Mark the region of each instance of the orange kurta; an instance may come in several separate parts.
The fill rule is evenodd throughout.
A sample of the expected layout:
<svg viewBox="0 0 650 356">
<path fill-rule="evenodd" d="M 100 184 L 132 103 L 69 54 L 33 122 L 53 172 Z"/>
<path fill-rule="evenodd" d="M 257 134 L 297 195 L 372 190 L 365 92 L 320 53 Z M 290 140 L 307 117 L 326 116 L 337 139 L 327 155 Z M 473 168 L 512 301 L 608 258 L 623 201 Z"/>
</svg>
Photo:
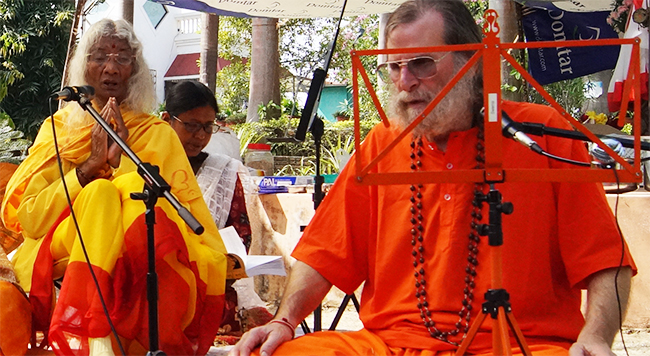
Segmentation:
<svg viewBox="0 0 650 356">
<path fill-rule="evenodd" d="M 577 337 L 584 322 L 580 309 L 581 293 L 586 278 L 595 272 L 618 265 L 624 253 L 624 266 L 633 265 L 629 252 L 624 248 L 601 184 L 583 183 L 520 183 L 496 184 L 504 199 L 514 204 L 514 214 L 503 216 L 503 287 L 509 292 L 514 314 L 529 344 L 549 344 L 568 348 Z M 455 350 L 455 346 L 430 337 L 424 326 L 417 306 L 411 240 L 410 185 L 368 186 L 358 184 L 354 175 L 355 160 L 351 159 L 319 209 L 293 253 L 294 257 L 310 265 L 336 286 L 350 294 L 364 281 L 360 317 L 366 329 L 381 339 L 389 348 L 442 351 Z M 422 192 L 426 281 L 429 307 L 437 327 L 442 331 L 454 330 L 464 293 L 473 184 L 442 183 L 424 185 Z M 477 132 L 475 128 L 467 131 L 451 133 L 445 153 L 425 141 L 423 149 L 422 170 L 438 171 L 475 168 Z M 566 165 L 538 155 L 511 140 L 503 139 L 504 168 L 560 168 Z M 523 103 L 504 102 L 503 108 L 513 120 L 543 123 L 551 127 L 567 128 L 568 124 L 551 108 Z M 472 305 L 472 322 L 480 311 L 484 293 L 490 286 L 492 249 L 482 236 L 479 248 L 475 295 Z M 582 142 L 546 136 L 536 140 L 544 150 L 560 156 L 588 162 L 588 155 Z M 379 164 L 376 172 L 410 172 L 410 139 L 399 143 Z M 398 135 L 398 131 L 378 125 L 367 137 L 359 153 L 367 163 Z M 491 348 L 491 322 L 485 322 L 471 345 L 469 352 L 489 352 Z M 483 205 L 483 224 L 488 222 L 488 205 Z M 449 339 L 460 343 L 460 335 Z"/>
<path fill-rule="evenodd" d="M 57 354 L 88 354 L 88 338 L 102 338 L 110 335 L 110 330 L 67 205 L 54 153 L 51 119 L 46 119 L 26 161 L 22 163 L 8 184 L 2 215 L 7 227 L 23 233 L 25 241 L 14 257 L 16 273 L 23 288 L 29 292 L 34 311 L 35 330 L 44 331 Z M 172 187 L 172 193 L 206 228 L 201 237 L 193 233 L 164 198 L 160 198 L 156 207 L 155 241 L 160 295 L 160 348 L 167 353 L 191 355 L 205 353 L 211 345 L 221 318 L 225 280 L 225 250 L 176 134 L 164 121 L 147 114 L 134 112 L 122 107 L 122 115 L 129 132 L 127 143 L 142 160 L 159 167 L 161 175 Z M 90 155 L 90 125 L 71 131 L 66 130 L 65 123 L 69 115 L 84 114 L 76 105 L 70 105 L 54 115 L 65 178 L 86 249 L 112 321 L 128 352 L 144 353 L 148 346 L 146 287 L 147 257 L 143 202 L 131 200 L 129 193 L 142 191 L 144 182 L 135 171 L 136 166 L 124 155 L 119 166 L 108 179 L 97 179 L 82 189 L 73 170 Z M 60 295 L 52 312 L 52 278 L 59 277 L 65 271 Z"/>
</svg>

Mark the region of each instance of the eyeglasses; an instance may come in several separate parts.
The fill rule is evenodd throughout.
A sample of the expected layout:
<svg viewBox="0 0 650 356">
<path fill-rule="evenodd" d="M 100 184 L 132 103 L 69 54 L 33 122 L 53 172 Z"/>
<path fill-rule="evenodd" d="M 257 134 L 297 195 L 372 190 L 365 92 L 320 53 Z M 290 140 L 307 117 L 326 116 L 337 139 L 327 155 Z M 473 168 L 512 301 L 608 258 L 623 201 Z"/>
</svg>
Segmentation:
<svg viewBox="0 0 650 356">
<path fill-rule="evenodd" d="M 208 122 L 204 124 L 193 122 L 187 122 L 181 121 L 177 116 L 171 116 L 176 120 L 183 124 L 185 128 L 188 132 L 193 134 L 199 132 L 202 128 L 206 134 L 212 134 L 216 133 L 220 131 L 221 127 L 213 122 Z"/>
<path fill-rule="evenodd" d="M 129 54 L 121 53 L 110 53 L 97 52 L 86 55 L 90 61 L 98 65 L 103 65 L 108 62 L 109 58 L 113 57 L 115 61 L 118 65 L 124 66 L 128 66 L 134 62 L 134 56 Z"/>
<path fill-rule="evenodd" d="M 451 52 L 447 52 L 438 59 L 436 59 L 430 56 L 421 56 L 402 61 L 392 61 L 383 63 L 377 67 L 377 73 L 383 81 L 387 82 L 388 80 L 392 80 L 394 82 L 399 80 L 401 68 L 404 66 L 418 79 L 425 79 L 434 76 L 437 72 L 437 64 Z"/>
</svg>

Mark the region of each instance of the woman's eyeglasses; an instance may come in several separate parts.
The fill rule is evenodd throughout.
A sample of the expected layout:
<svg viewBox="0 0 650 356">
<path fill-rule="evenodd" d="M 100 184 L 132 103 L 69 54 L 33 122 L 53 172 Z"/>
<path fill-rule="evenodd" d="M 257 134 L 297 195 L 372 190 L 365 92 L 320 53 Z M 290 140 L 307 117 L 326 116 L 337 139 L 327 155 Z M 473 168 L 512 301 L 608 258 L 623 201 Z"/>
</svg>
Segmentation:
<svg viewBox="0 0 650 356">
<path fill-rule="evenodd" d="M 132 64 L 134 61 L 134 56 L 129 54 L 123 53 L 109 53 L 98 52 L 92 53 L 87 55 L 90 61 L 98 65 L 102 65 L 106 64 L 111 56 L 118 65 L 125 66 Z"/>
<path fill-rule="evenodd" d="M 202 129 L 208 134 L 212 134 L 216 133 L 220 131 L 221 127 L 213 122 L 208 122 L 204 124 L 193 122 L 185 122 L 181 120 L 175 116 L 171 116 L 176 120 L 184 125 L 184 127 L 188 132 L 193 134 L 196 133 Z"/>
<path fill-rule="evenodd" d="M 377 67 L 377 73 L 384 82 L 388 82 L 389 79 L 394 82 L 399 80 L 401 68 L 404 66 L 418 79 L 425 79 L 434 76 L 437 72 L 437 63 L 451 52 L 447 52 L 438 59 L 436 59 L 430 56 L 421 56 L 401 61 L 392 61 L 383 63 Z"/>
</svg>

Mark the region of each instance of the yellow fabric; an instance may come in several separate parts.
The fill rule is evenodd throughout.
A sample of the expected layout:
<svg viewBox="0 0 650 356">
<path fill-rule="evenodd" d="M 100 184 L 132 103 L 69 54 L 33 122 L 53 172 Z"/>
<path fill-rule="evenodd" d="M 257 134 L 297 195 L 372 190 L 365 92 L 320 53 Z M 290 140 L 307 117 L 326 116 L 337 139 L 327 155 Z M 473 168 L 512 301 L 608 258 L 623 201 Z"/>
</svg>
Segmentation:
<svg viewBox="0 0 650 356">
<path fill-rule="evenodd" d="M 225 249 L 202 196 L 177 135 L 165 122 L 151 115 L 134 112 L 122 106 L 122 116 L 129 131 L 127 143 L 143 162 L 148 162 L 159 167 L 161 176 L 172 186 L 172 193 L 204 226 L 205 232 L 197 237 L 177 216 L 166 203 L 161 204 L 164 198 L 159 199 L 159 204 L 177 224 L 188 244 L 205 245 L 211 249 L 190 248 L 190 260 L 197 261 L 201 279 L 208 284 L 207 293 L 213 295 L 224 294 L 224 283 L 208 282 L 206 275 L 225 275 L 226 264 L 224 255 Z M 2 218 L 8 228 L 24 234 L 25 242 L 17 252 L 13 260 L 20 283 L 26 291 L 30 291 L 32 267 L 43 237 L 67 207 L 65 196 L 56 160 L 53 139 L 51 118 L 47 118 L 43 124 L 26 160 L 21 164 L 9 182 L 1 210 Z M 90 134 L 93 123 L 71 130 L 66 129 L 65 120 L 71 115 L 87 114 L 74 105 L 68 105 L 53 116 L 66 182 L 71 199 L 75 200 L 82 190 L 73 169 L 86 160 L 90 153 Z M 120 165 L 110 179 L 118 186 L 116 179 L 121 176 L 130 175 L 131 184 L 124 184 L 130 188 L 137 187 L 136 192 L 141 190 L 145 182 L 135 173 L 136 167 L 129 158 L 123 155 Z M 134 219 L 144 211 L 144 202 L 135 202 L 122 207 L 133 206 L 122 213 L 124 227 L 130 226 Z M 71 241 L 63 239 L 63 245 L 52 245 L 52 251 L 55 259 L 65 259 L 66 251 L 70 251 Z M 100 267 L 108 272 L 119 254 L 120 244 L 115 244 L 110 251 L 111 258 L 102 259 Z M 108 223 L 101 227 L 97 225 L 102 221 L 108 221 L 110 217 L 102 216 L 107 219 L 91 219 L 92 231 L 116 228 Z M 103 255 L 109 252 L 102 245 L 92 248 L 91 255 Z M 129 194 L 135 190 L 120 191 L 123 201 L 130 200 Z M 69 261 L 82 261 L 83 257 L 73 253 Z M 65 221 L 56 230 L 67 228 L 69 222 Z M 114 233 L 123 233 L 121 227 Z"/>
</svg>

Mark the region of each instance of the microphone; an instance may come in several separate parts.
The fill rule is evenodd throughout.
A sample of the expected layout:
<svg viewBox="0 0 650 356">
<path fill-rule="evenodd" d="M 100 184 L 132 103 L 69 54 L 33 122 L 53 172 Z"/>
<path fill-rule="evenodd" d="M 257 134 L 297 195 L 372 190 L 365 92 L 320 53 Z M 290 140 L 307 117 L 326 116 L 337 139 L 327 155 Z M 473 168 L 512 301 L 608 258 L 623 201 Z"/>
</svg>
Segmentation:
<svg viewBox="0 0 650 356">
<path fill-rule="evenodd" d="M 314 121 L 318 108 L 321 94 L 326 77 L 326 71 L 319 68 L 314 71 L 312 81 L 308 93 L 307 99 L 297 128 L 294 136 L 297 141 L 304 141 L 306 137 L 306 133 L 310 130 Z"/>
<path fill-rule="evenodd" d="M 69 86 L 65 87 L 61 90 L 52 94 L 50 98 L 57 100 L 72 101 L 79 101 L 83 97 L 90 99 L 94 97 L 95 90 L 93 86 L 87 85 L 82 86 Z"/>
<path fill-rule="evenodd" d="M 610 164 L 616 161 L 607 153 L 603 149 L 597 145 L 592 143 L 590 147 L 589 151 L 596 160 L 605 165 Z M 608 146 L 617 154 L 620 156 L 623 156 L 625 152 L 625 148 L 623 147 L 622 143 L 615 139 L 611 138 L 603 138 L 601 141 Z"/>
<path fill-rule="evenodd" d="M 515 122 L 502 110 L 502 119 L 501 117 L 502 131 L 503 135 L 508 138 L 511 138 L 535 152 L 541 155 L 544 151 L 538 144 L 522 131 L 519 127 L 519 123 Z"/>
</svg>

